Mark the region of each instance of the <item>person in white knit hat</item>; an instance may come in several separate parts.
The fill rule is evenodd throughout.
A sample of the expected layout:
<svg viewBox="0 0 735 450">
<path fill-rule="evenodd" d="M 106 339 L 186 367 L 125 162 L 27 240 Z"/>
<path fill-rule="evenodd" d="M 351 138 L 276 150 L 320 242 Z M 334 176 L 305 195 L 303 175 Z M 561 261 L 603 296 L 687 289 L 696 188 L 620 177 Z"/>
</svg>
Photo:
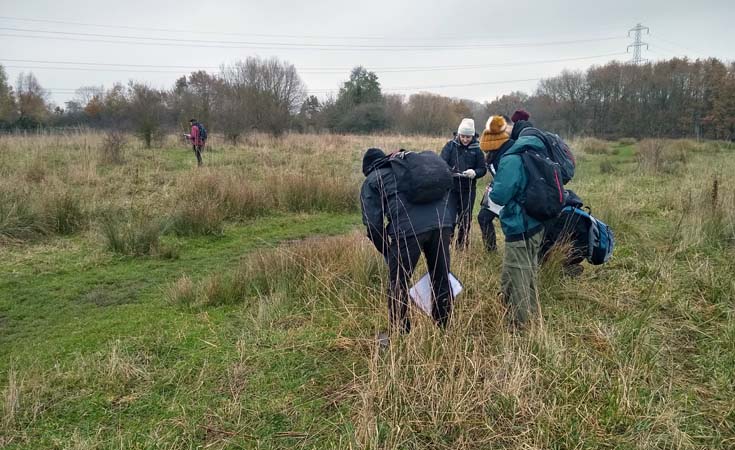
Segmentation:
<svg viewBox="0 0 735 450">
<path fill-rule="evenodd" d="M 458 248 L 466 248 L 469 244 L 469 235 L 472 218 L 472 212 L 475 201 L 476 191 L 476 180 L 485 175 L 486 171 L 484 156 L 480 148 L 477 135 L 475 131 L 474 120 L 470 118 L 464 118 L 459 125 L 453 139 L 447 142 L 441 153 L 441 157 L 446 161 L 454 175 L 454 184 L 450 194 L 449 201 L 455 204 L 457 212 L 457 218 L 456 222 L 457 230 L 455 244 Z"/>
</svg>

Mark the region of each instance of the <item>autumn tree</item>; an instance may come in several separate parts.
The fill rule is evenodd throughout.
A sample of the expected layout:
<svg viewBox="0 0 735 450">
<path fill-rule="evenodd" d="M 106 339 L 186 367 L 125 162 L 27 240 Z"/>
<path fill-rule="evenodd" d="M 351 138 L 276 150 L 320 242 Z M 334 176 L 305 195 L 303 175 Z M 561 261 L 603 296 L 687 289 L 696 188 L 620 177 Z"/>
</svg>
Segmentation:
<svg viewBox="0 0 735 450">
<path fill-rule="evenodd" d="M 13 124 L 17 118 L 17 108 L 12 87 L 8 82 L 6 73 L 2 65 L 0 65 L 0 128 L 6 128 Z"/>
<path fill-rule="evenodd" d="M 16 88 L 16 98 L 19 117 L 16 124 L 21 128 L 35 128 L 42 124 L 49 116 L 48 93 L 42 87 L 33 73 L 21 73 L 18 77 Z"/>
</svg>

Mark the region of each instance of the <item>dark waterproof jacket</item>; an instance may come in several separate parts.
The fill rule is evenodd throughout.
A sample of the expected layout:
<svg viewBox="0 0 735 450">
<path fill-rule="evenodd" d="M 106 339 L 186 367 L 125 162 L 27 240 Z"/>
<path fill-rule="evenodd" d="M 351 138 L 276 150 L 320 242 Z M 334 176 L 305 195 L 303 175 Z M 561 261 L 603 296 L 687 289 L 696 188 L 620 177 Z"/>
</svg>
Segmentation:
<svg viewBox="0 0 735 450">
<path fill-rule="evenodd" d="M 388 166 L 383 168 L 375 169 L 369 172 L 361 188 L 361 197 L 362 219 L 368 230 L 368 236 L 380 251 L 385 237 L 400 238 L 416 235 L 424 232 L 447 227 L 453 227 L 456 214 L 455 206 L 448 203 L 448 194 L 441 199 L 434 202 L 422 204 L 414 204 L 409 202 L 404 193 L 397 191 L 397 181 L 392 168 Z"/>
<path fill-rule="evenodd" d="M 474 189 L 476 185 L 476 180 L 484 176 L 487 172 L 483 153 L 479 146 L 479 142 L 476 134 L 468 146 L 463 146 L 455 132 L 455 137 L 446 143 L 440 155 L 443 160 L 446 161 L 453 173 L 461 173 L 468 169 L 473 169 L 476 173 L 476 177 L 473 179 L 462 177 L 454 177 L 454 184 L 453 189 L 456 191 L 466 191 L 470 189 Z"/>
</svg>

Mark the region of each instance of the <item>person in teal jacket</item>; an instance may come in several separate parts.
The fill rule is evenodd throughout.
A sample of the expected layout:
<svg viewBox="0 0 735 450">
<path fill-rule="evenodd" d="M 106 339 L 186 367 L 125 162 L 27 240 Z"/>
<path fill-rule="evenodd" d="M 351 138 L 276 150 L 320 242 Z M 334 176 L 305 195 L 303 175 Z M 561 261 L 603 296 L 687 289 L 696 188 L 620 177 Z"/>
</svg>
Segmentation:
<svg viewBox="0 0 735 450">
<path fill-rule="evenodd" d="M 493 183 L 490 199 L 495 203 L 504 207 L 500 213 L 501 227 L 506 239 L 505 251 L 501 277 L 501 284 L 504 301 L 509 310 L 509 320 L 512 326 L 522 329 L 539 310 L 537 293 L 538 255 L 543 236 L 543 224 L 528 215 L 523 206 L 527 181 L 527 176 L 520 153 L 524 151 L 536 151 L 542 154 L 547 153 L 544 145 L 537 137 L 525 136 L 519 138 L 501 159 Z"/>
</svg>

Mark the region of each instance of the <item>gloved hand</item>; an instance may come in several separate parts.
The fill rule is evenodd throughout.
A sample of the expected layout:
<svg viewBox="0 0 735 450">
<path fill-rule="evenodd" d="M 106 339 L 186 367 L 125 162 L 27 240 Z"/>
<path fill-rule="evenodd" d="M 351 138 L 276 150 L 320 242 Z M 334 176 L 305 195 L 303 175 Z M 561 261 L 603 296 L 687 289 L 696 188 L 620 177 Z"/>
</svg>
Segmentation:
<svg viewBox="0 0 735 450">
<path fill-rule="evenodd" d="M 462 175 L 468 178 L 473 179 L 476 177 L 476 172 L 472 169 L 468 169 L 463 172 L 462 171 Z"/>
</svg>

